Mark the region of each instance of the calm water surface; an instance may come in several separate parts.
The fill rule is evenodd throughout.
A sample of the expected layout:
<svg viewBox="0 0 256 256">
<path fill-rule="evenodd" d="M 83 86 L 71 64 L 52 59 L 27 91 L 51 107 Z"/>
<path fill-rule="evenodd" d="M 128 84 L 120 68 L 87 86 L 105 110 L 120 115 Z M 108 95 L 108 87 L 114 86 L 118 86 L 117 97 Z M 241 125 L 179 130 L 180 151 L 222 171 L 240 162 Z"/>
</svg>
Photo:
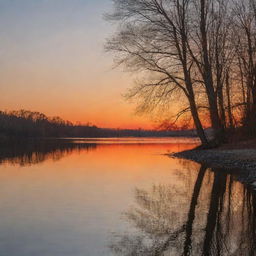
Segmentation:
<svg viewBox="0 0 256 256">
<path fill-rule="evenodd" d="M 0 256 L 86 256 L 119 255 L 127 256 L 212 255 L 255 255 L 256 229 L 256 198 L 253 187 L 256 175 L 239 170 L 233 171 L 211 169 L 192 162 L 171 158 L 165 154 L 192 148 L 196 142 L 191 139 L 161 139 L 90 139 L 86 140 L 76 139 L 42 142 L 24 143 L 0 147 Z"/>
</svg>

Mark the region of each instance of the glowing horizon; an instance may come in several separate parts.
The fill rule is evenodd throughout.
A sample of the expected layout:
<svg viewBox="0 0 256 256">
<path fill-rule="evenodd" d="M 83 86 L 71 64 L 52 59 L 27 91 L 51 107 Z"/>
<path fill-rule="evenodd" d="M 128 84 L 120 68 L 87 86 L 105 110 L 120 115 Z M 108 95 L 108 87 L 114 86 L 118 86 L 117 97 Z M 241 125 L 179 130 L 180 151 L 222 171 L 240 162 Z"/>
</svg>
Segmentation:
<svg viewBox="0 0 256 256">
<path fill-rule="evenodd" d="M 30 0 L 21 1 L 17 0 L 9 1 L 0 0 L 0 34 L 2 43 L 0 77 L 1 91 L 0 110 L 16 110 L 23 109 L 41 112 L 49 116 L 59 116 L 64 119 L 74 122 L 91 123 L 100 127 L 119 128 L 154 128 L 153 122 L 149 118 L 134 115 L 134 106 L 125 101 L 121 96 L 132 84 L 133 80 L 130 75 L 119 70 L 113 70 L 113 57 L 105 53 L 103 48 L 106 38 L 112 34 L 113 26 L 104 21 L 103 14 L 109 11 L 112 6 L 111 0 L 72 0 L 57 0 L 53 1 L 45 0 L 40 1 Z"/>
</svg>

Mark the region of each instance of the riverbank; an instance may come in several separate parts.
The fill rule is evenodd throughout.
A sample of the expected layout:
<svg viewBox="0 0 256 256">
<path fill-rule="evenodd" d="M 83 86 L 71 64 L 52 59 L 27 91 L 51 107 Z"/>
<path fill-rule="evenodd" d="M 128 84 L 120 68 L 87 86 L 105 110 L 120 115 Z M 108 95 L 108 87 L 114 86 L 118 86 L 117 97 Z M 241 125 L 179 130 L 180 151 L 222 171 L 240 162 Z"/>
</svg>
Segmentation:
<svg viewBox="0 0 256 256">
<path fill-rule="evenodd" d="M 212 168 L 238 169 L 251 170 L 256 170 L 256 147 L 255 141 L 247 141 L 239 143 L 223 145 L 222 147 L 215 149 L 211 149 L 205 150 L 195 149 L 171 154 L 171 157 L 190 160 L 202 164 L 204 164 Z"/>
</svg>

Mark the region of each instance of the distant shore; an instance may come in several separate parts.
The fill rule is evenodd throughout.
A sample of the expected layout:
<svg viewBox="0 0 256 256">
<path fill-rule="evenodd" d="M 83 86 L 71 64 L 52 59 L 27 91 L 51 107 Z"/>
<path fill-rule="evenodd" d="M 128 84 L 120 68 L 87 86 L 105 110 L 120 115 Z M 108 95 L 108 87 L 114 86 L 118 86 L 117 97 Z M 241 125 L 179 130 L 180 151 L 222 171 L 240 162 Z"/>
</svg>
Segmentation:
<svg viewBox="0 0 256 256">
<path fill-rule="evenodd" d="M 169 156 L 173 157 L 183 159 L 191 160 L 198 163 L 207 165 L 208 167 L 213 168 L 237 169 L 250 170 L 256 170 L 256 147 L 255 141 L 251 141 L 247 142 L 242 142 L 238 144 L 233 144 L 225 145 L 219 148 L 215 149 L 211 149 L 205 150 L 195 149 L 174 153 Z"/>
</svg>

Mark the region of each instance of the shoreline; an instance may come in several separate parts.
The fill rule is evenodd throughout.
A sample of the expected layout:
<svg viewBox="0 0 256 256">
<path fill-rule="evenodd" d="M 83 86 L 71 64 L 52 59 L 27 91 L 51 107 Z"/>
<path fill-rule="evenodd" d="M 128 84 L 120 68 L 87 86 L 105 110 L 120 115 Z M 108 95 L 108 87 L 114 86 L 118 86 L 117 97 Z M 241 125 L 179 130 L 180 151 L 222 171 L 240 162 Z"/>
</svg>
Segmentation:
<svg viewBox="0 0 256 256">
<path fill-rule="evenodd" d="M 256 171 L 256 149 L 242 148 L 244 149 L 209 149 L 205 150 L 195 149 L 169 154 L 170 157 L 174 157 L 180 159 L 184 159 L 193 161 L 198 163 L 207 165 L 210 168 L 224 168 L 230 170 L 238 169 L 242 169 L 248 171 Z"/>
</svg>

